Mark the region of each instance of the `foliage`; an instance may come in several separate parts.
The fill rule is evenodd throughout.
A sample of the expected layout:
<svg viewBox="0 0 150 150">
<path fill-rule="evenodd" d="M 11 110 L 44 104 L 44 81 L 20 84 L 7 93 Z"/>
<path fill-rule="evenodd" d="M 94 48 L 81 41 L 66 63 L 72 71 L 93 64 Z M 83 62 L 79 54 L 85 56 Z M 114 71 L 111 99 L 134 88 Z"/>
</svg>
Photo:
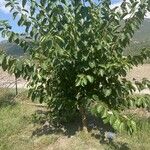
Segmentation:
<svg viewBox="0 0 150 150">
<path fill-rule="evenodd" d="M 136 124 L 132 119 L 126 116 L 122 116 L 119 110 L 122 105 L 126 105 L 128 101 L 128 95 L 133 94 L 136 85 L 139 90 L 148 87 L 150 85 L 148 80 L 144 79 L 142 83 L 136 83 L 135 86 L 132 82 L 125 79 L 127 71 L 150 57 L 150 51 L 147 49 L 143 49 L 139 55 L 131 56 L 123 56 L 123 51 L 128 45 L 135 32 L 140 26 L 144 18 L 145 13 L 149 10 L 150 5 L 148 0 L 137 2 L 136 0 L 124 1 L 120 7 L 112 9 L 110 8 L 111 0 L 104 0 L 97 3 L 91 0 L 54 0 L 40 0 L 40 2 L 36 2 L 35 0 L 22 0 L 20 5 L 16 0 L 7 0 L 6 7 L 10 6 L 13 17 L 18 21 L 18 26 L 25 26 L 25 31 L 24 38 L 17 33 L 14 33 L 10 28 L 6 21 L 1 21 L 1 32 L 3 36 L 7 36 L 10 42 L 14 42 L 21 46 L 26 51 L 30 54 L 30 58 L 23 60 L 18 60 L 4 54 L 1 55 L 2 65 L 3 69 L 15 74 L 17 77 L 21 76 L 29 81 L 29 95 L 32 100 L 36 100 L 47 103 L 52 113 L 51 113 L 54 119 L 65 120 L 69 117 L 73 118 L 80 111 L 83 122 L 85 119 L 86 111 L 92 111 L 93 114 L 101 116 L 105 123 L 109 123 L 117 130 L 128 130 L 131 134 L 136 128 Z"/>
</svg>

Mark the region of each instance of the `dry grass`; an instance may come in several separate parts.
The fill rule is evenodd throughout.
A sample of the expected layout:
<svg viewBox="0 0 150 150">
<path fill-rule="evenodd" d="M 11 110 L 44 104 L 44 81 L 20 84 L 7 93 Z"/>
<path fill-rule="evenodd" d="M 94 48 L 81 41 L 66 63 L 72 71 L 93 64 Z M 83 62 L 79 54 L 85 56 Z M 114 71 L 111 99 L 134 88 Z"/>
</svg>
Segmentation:
<svg viewBox="0 0 150 150">
<path fill-rule="evenodd" d="M 35 126 L 32 122 L 32 114 L 38 109 L 44 109 L 37 107 L 24 104 L 26 103 L 21 104 L 18 98 L 15 97 L 13 90 L 11 92 L 8 90 L 3 90 L 3 94 L 2 95 L 2 90 L 1 88 L 0 95 L 0 143 L 0 150 L 41 150 L 48 146 L 50 144 L 57 139 L 57 136 L 53 135 L 49 136 L 44 135 L 39 137 L 33 137 L 32 134 L 34 131 L 38 126 L 37 125 Z"/>
<path fill-rule="evenodd" d="M 99 129 L 91 130 L 90 134 L 85 134 L 84 132 L 78 131 L 78 128 L 76 128 L 77 122 L 67 125 L 67 127 L 56 128 L 50 125 L 45 127 L 44 125 L 45 121 L 38 124 L 33 123 L 32 115 L 36 112 L 44 112 L 46 108 L 33 105 L 28 105 L 29 101 L 26 96 L 26 92 L 22 92 L 16 97 L 13 90 L 4 89 L 0 89 L 0 150 L 114 150 L 129 150 L 127 149 L 136 150 L 149 150 L 150 148 L 149 140 L 150 130 L 150 122 L 149 118 L 147 119 L 142 119 L 142 121 L 139 121 L 139 131 L 131 137 L 125 133 L 123 134 L 118 134 L 114 142 L 102 142 L 102 135 Z"/>
</svg>

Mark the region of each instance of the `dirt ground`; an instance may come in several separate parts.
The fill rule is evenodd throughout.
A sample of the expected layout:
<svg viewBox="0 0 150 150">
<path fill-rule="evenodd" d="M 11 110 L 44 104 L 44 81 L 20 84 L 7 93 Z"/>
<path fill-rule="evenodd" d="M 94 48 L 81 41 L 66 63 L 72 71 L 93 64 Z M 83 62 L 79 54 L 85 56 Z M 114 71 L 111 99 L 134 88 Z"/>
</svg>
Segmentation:
<svg viewBox="0 0 150 150">
<path fill-rule="evenodd" d="M 128 74 L 127 78 L 131 80 L 134 78 L 135 78 L 135 79 L 140 81 L 142 78 L 146 78 L 150 80 L 150 64 L 145 64 L 143 65 L 139 65 L 138 67 L 134 67 Z"/>
<path fill-rule="evenodd" d="M 4 72 L 0 67 L 0 87 L 13 88 L 15 88 L 16 84 L 14 83 L 16 83 L 15 76 L 13 75 L 11 75 L 6 72 Z M 25 88 L 27 84 L 28 83 L 24 80 L 20 78 L 18 79 L 17 80 L 17 84 L 18 88 Z"/>
<path fill-rule="evenodd" d="M 133 79 L 133 78 L 138 81 L 141 81 L 143 79 L 141 78 L 146 78 L 150 80 L 150 64 L 143 64 L 145 65 L 140 65 L 137 67 L 135 67 L 128 73 L 127 78 L 128 79 L 132 81 Z M 145 89 L 143 90 L 139 93 L 138 91 L 134 92 L 138 94 L 150 94 L 150 90 L 149 89 Z"/>
</svg>

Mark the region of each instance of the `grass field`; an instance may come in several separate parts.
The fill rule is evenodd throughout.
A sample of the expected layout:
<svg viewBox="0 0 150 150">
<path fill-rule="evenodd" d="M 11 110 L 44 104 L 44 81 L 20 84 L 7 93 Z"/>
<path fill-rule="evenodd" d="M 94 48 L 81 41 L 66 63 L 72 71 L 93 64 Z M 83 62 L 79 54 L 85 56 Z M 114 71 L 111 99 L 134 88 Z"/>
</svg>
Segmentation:
<svg viewBox="0 0 150 150">
<path fill-rule="evenodd" d="M 46 108 L 35 104 L 31 103 L 31 101 L 27 99 L 26 94 L 23 89 L 17 97 L 14 94 L 14 90 L 10 89 L 10 90 L 1 88 L 0 91 L 0 150 L 130 150 L 128 149 L 135 150 L 149 150 L 150 148 L 149 138 L 150 132 L 150 119 L 146 116 L 139 119 L 139 131 L 132 136 L 127 135 L 126 133 L 118 134 L 117 135 L 113 142 L 106 142 L 108 141 L 103 142 L 101 141 L 102 137 L 98 129 L 92 130 L 88 135 L 82 132 L 77 130 L 76 126 L 77 122 L 67 125 L 67 129 L 62 126 L 61 128 L 55 128 L 52 126 L 45 126 L 44 122 L 39 123 L 35 123 L 33 119 L 33 115 L 36 112 L 44 112 Z"/>
</svg>

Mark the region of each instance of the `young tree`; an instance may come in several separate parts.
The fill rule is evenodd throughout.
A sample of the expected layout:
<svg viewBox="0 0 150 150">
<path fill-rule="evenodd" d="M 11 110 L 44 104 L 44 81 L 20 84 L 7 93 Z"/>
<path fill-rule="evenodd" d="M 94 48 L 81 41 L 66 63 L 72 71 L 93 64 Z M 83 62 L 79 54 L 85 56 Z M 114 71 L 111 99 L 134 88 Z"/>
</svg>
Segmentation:
<svg viewBox="0 0 150 150">
<path fill-rule="evenodd" d="M 129 95 L 133 94 L 135 87 L 133 83 L 125 78 L 128 71 L 134 66 L 136 66 L 141 63 L 150 56 L 150 51 L 144 48 L 140 55 L 134 56 L 123 56 L 123 50 L 129 43 L 135 32 L 140 26 L 145 17 L 146 12 L 150 10 L 150 4 L 149 0 L 144 0 L 138 1 L 134 0 L 124 1 L 120 7 L 110 8 L 111 2 L 110 0 L 95 1 L 89 0 L 41 0 L 38 2 L 35 0 L 21 0 L 21 4 L 16 0 L 7 0 L 6 7 L 11 7 L 11 12 L 14 18 L 18 22 L 18 26 L 23 26 L 25 29 L 25 34 L 28 39 L 24 38 L 21 38 L 19 34 L 12 31 L 10 26 L 4 21 L 1 22 L 1 32 L 3 36 L 7 36 L 10 42 L 14 42 L 21 46 L 30 56 L 24 60 L 20 60 L 1 54 L 2 68 L 13 73 L 18 77 L 21 76 L 29 81 L 29 95 L 32 100 L 39 100 L 39 102 L 46 102 L 54 119 L 71 119 L 79 113 L 82 119 L 83 130 L 87 130 L 87 112 L 91 112 L 97 116 L 101 117 L 105 123 L 111 124 L 118 131 L 127 130 L 131 133 L 136 129 L 136 124 L 132 119 L 120 113 L 120 109 L 124 106 L 129 106 L 138 102 L 131 99 L 129 99 Z M 150 87 L 150 82 L 145 79 L 141 82 L 136 82 L 135 84 L 139 90 L 147 86 Z M 147 107 L 150 102 L 140 100 L 140 105 Z"/>
</svg>

